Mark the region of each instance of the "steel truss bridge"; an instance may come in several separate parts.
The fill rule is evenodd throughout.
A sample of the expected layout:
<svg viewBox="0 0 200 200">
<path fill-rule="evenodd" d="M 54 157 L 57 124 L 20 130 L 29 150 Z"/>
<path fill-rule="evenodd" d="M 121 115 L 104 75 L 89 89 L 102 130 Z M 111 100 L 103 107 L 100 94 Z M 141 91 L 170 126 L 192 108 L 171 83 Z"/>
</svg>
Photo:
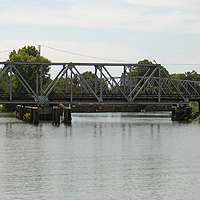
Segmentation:
<svg viewBox="0 0 200 200">
<path fill-rule="evenodd" d="M 191 101 L 196 101 L 200 102 L 200 82 L 187 80 L 171 79 L 169 75 L 163 67 L 159 64 L 145 64 L 123 63 L 38 63 L 16 62 L 0 62 L 2 68 L 0 72 L 0 83 L 5 82 L 6 92 L 0 94 L 0 104 L 20 104 L 44 106 L 54 104 L 106 104 L 158 104 L 171 105 L 181 103 L 187 104 Z M 43 81 L 43 70 L 45 66 L 57 67 L 60 70 L 50 84 L 44 88 Z M 34 66 L 38 69 L 35 75 L 35 82 L 36 88 L 32 88 L 28 82 L 28 77 L 24 77 L 20 71 L 20 67 L 25 66 Z M 19 80 L 21 84 L 25 89 L 26 93 L 20 94 L 13 93 L 13 77 L 15 76 Z M 54 93 L 55 88 L 64 77 L 65 82 L 63 92 L 59 94 Z M 138 66 L 145 71 L 144 75 L 139 77 L 133 76 L 133 72 Z M 121 69 L 121 76 L 117 77 L 113 77 L 111 73 L 113 69 Z M 96 75 L 92 78 L 88 79 L 82 74 L 89 70 Z"/>
</svg>

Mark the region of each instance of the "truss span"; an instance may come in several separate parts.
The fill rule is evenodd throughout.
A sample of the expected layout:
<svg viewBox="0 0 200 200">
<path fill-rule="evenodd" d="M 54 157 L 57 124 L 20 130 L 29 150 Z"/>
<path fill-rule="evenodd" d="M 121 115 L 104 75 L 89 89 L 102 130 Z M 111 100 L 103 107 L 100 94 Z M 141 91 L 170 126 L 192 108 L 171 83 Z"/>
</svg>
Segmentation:
<svg viewBox="0 0 200 200">
<path fill-rule="evenodd" d="M 0 94 L 0 104 L 21 104 L 45 106 L 51 104 L 57 104 L 61 103 L 66 104 L 144 104 L 161 104 L 170 105 L 180 103 L 188 104 L 191 101 L 200 101 L 200 83 L 197 81 L 175 79 L 171 79 L 165 68 L 164 68 L 159 64 L 145 64 L 123 63 L 24 63 L 1 62 L 2 68 L 0 74 L 0 84 L 5 86 L 4 90 L 1 89 Z M 50 66 L 56 68 L 58 72 L 54 79 L 47 84 L 43 82 L 45 78 L 42 73 L 45 66 Z M 25 65 L 27 69 L 32 66 L 36 68 L 34 79 L 30 81 L 29 77 L 25 77 L 21 68 Z M 15 93 L 14 83 L 15 83 L 16 79 L 23 89 L 23 93 Z M 139 67 L 143 71 L 142 76 L 134 76 L 134 71 Z M 112 75 L 116 70 L 120 76 L 116 77 Z M 64 82 L 61 89 L 60 82 Z M 55 91 L 57 87 L 57 93 Z"/>
</svg>

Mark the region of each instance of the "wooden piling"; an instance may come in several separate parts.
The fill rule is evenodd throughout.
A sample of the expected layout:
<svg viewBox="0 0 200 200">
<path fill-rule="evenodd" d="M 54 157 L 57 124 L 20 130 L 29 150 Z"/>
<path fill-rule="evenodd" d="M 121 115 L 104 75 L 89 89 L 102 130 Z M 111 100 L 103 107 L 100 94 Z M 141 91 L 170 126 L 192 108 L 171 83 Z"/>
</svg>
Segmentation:
<svg viewBox="0 0 200 200">
<path fill-rule="evenodd" d="M 38 111 L 38 107 L 34 107 L 32 108 L 33 112 L 33 122 L 34 124 L 38 124 L 39 122 L 39 116 Z"/>
<path fill-rule="evenodd" d="M 60 123 L 60 110 L 58 106 L 53 106 L 52 115 L 52 124 L 55 125 L 59 125 Z"/>
<path fill-rule="evenodd" d="M 172 113 L 171 120 L 174 121 L 175 120 L 176 110 L 176 106 L 172 106 Z"/>
<path fill-rule="evenodd" d="M 30 117 L 29 122 L 32 123 L 33 123 L 33 108 L 31 106 L 29 109 L 30 113 Z"/>
<path fill-rule="evenodd" d="M 21 105 L 19 108 L 20 109 L 19 112 L 19 119 L 22 120 L 23 120 L 24 110 L 24 106 Z"/>
<path fill-rule="evenodd" d="M 69 107 L 65 107 L 64 110 L 64 123 L 67 124 L 71 124 L 71 108 Z"/>
</svg>

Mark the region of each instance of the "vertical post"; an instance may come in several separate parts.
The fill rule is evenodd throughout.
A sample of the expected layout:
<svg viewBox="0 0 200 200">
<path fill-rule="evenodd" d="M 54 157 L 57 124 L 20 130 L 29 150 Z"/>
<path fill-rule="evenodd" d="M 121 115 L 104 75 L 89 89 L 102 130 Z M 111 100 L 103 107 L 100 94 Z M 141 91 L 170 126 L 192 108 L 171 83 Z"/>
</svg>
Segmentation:
<svg viewBox="0 0 200 200">
<path fill-rule="evenodd" d="M 38 124 L 39 122 L 39 118 L 38 107 L 33 107 L 33 122 L 34 124 Z"/>
<path fill-rule="evenodd" d="M 176 106 L 172 106 L 172 113 L 171 120 L 174 121 L 175 119 L 176 113 L 175 109 L 176 111 Z"/>
<path fill-rule="evenodd" d="M 38 96 L 38 71 L 36 71 L 36 93 Z"/>
<path fill-rule="evenodd" d="M 54 106 L 53 108 L 52 115 L 52 125 L 59 125 L 60 123 L 60 110 L 58 106 Z"/>
<path fill-rule="evenodd" d="M 10 101 L 12 101 L 12 66 L 10 66 Z"/>
<path fill-rule="evenodd" d="M 123 77 L 123 87 L 125 93 L 126 83 L 126 66 L 124 66 Z"/>
<path fill-rule="evenodd" d="M 102 96 L 103 90 L 103 89 L 102 85 L 103 87 L 102 82 L 102 66 L 98 66 L 100 67 L 100 100 L 101 102 L 103 98 Z"/>
<path fill-rule="evenodd" d="M 9 93 L 9 81 L 8 70 L 6 74 L 7 75 L 6 78 L 6 92 Z"/>
<path fill-rule="evenodd" d="M 95 92 L 97 95 L 97 83 L 98 85 L 97 80 L 97 66 L 95 66 Z"/>
<path fill-rule="evenodd" d="M 34 122 L 33 121 L 33 107 L 29 107 L 30 113 L 30 123 Z"/>
<path fill-rule="evenodd" d="M 158 93 L 158 102 L 162 101 L 161 100 L 161 67 L 159 64 L 158 68 L 159 66 L 159 80 Z"/>
<path fill-rule="evenodd" d="M 19 119 L 22 120 L 23 120 L 24 110 L 22 105 L 19 105 L 18 107 L 19 115 Z"/>
<path fill-rule="evenodd" d="M 73 69 L 71 65 L 71 74 L 70 87 L 70 100 L 71 104 L 73 100 L 73 90 L 72 83 L 73 73 Z"/>
<path fill-rule="evenodd" d="M 64 123 L 67 124 L 71 124 L 71 108 L 69 107 L 65 108 L 64 109 Z"/>
<path fill-rule="evenodd" d="M 187 106 L 185 112 L 186 117 L 187 121 L 189 119 L 191 119 L 192 115 L 192 108 L 189 106 Z"/>
<path fill-rule="evenodd" d="M 42 89 L 43 81 L 43 68 L 41 64 L 40 67 L 40 95 L 42 95 L 42 91 L 43 87 Z M 39 54 L 38 57 L 39 55 L 38 60 L 40 62 L 41 49 L 41 45 L 38 45 L 38 52 Z"/>
<path fill-rule="evenodd" d="M 41 64 L 40 66 L 40 95 L 42 95 L 43 85 L 43 68 Z"/>
<path fill-rule="evenodd" d="M 129 94 L 131 94 L 132 88 L 132 77 L 131 66 L 129 66 L 129 74 L 130 72 L 129 79 L 130 77 L 129 84 Z"/>
<path fill-rule="evenodd" d="M 67 95 L 68 92 L 68 69 L 66 72 L 66 86 L 65 91 Z"/>
</svg>

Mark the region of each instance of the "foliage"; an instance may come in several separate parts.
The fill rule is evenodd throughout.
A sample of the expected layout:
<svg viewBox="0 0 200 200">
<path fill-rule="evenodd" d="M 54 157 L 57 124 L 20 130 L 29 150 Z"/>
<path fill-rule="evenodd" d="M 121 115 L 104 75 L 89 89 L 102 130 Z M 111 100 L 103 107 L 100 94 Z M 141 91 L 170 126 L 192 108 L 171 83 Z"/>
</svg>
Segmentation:
<svg viewBox="0 0 200 200">
<path fill-rule="evenodd" d="M 194 70 L 190 71 L 192 72 L 189 71 L 184 73 L 180 73 L 176 74 L 177 73 L 171 74 L 171 78 L 174 79 L 190 80 L 196 81 L 200 81 L 200 74 L 199 74 Z"/>
<path fill-rule="evenodd" d="M 2 105 L 0 105 L 0 113 L 5 111 L 5 107 Z"/>
<path fill-rule="evenodd" d="M 51 94 L 52 95 L 58 94 L 62 94 L 66 93 L 66 78 L 62 77 L 58 83 L 55 87 Z M 52 80 L 50 79 L 49 79 L 44 87 L 45 88 L 50 84 Z M 68 90 L 70 86 L 68 84 Z M 69 81 L 69 78 L 68 79 Z"/>
<path fill-rule="evenodd" d="M 26 121 L 30 121 L 30 113 L 25 113 L 23 116 L 23 120 Z"/>
<path fill-rule="evenodd" d="M 199 112 L 199 106 L 198 102 L 193 102 L 195 101 L 191 102 L 190 101 L 189 105 L 192 109 L 192 113 L 193 115 Z"/>
<path fill-rule="evenodd" d="M 137 66 L 134 66 L 131 70 L 131 75 L 137 77 L 141 77 L 146 73 L 149 68 L 148 66 L 139 66 L 142 65 L 153 65 L 153 63 L 147 59 L 146 59 L 139 61 Z M 155 67 L 151 67 L 148 75 L 149 75 L 153 72 L 154 68 Z M 158 77 L 158 72 L 159 71 L 155 72 L 154 77 Z M 167 69 L 163 67 L 163 70 L 168 74 L 170 73 L 166 70 Z M 130 76 L 130 72 L 126 72 L 125 76 Z M 163 73 L 165 72 L 161 72 L 162 74 L 160 75 L 164 75 Z"/>
<path fill-rule="evenodd" d="M 39 55 L 39 51 L 33 46 L 25 46 L 23 47 L 17 51 L 13 50 L 9 55 L 9 56 L 8 62 L 35 62 L 50 63 L 50 61 L 46 58 L 43 57 Z M 18 71 L 20 72 L 22 76 L 26 79 L 27 83 L 31 86 L 31 88 L 35 90 L 36 86 L 36 75 L 39 71 L 39 65 L 19 65 L 21 66 L 17 66 Z M 14 76 L 13 77 L 13 86 L 14 92 L 19 93 L 26 93 L 26 91 L 25 89 L 18 79 Z M 47 64 L 47 66 L 43 66 L 43 75 L 42 73 L 43 83 L 45 84 L 49 78 L 49 72 L 50 68 Z"/>
<path fill-rule="evenodd" d="M 1 78 L 0 85 L 0 93 L 5 93 L 7 90 L 7 85 L 6 87 L 7 83 L 6 85 L 7 81 L 7 74 L 6 76 L 5 72 Z M 0 73 L 1 71 L 3 69 L 0 69 Z"/>
</svg>

